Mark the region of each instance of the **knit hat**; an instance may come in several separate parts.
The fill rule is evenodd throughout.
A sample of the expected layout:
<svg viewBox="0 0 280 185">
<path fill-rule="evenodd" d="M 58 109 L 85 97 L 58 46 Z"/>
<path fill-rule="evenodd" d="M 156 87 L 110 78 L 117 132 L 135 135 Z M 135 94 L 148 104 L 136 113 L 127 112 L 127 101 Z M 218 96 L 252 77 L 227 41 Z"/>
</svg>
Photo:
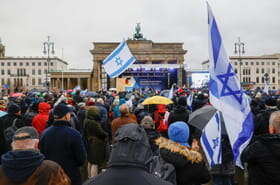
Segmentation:
<svg viewBox="0 0 280 185">
<path fill-rule="evenodd" d="M 146 116 L 141 120 L 140 125 L 142 126 L 146 129 L 155 129 L 155 124 L 151 116 Z"/>
<path fill-rule="evenodd" d="M 18 140 L 33 139 L 39 139 L 39 135 L 35 128 L 30 126 L 27 126 L 20 128 L 17 130 L 16 131 L 13 137 L 13 141 Z M 18 136 L 21 134 L 27 134 L 24 136 Z"/>
<path fill-rule="evenodd" d="M 58 104 L 58 105 L 54 107 L 53 112 L 54 117 L 55 119 L 59 119 L 65 116 L 66 114 L 71 112 L 72 110 L 70 107 L 63 103 L 62 103 Z"/>
<path fill-rule="evenodd" d="M 189 143 L 188 145 L 189 133 L 189 127 L 186 122 L 180 121 L 178 121 L 171 124 L 168 129 L 168 135 L 169 139 L 182 145 L 190 147 Z"/>
<path fill-rule="evenodd" d="M 20 107 L 18 107 L 20 106 L 15 103 L 10 103 L 8 106 L 8 113 L 10 114 L 14 114 L 19 112 L 20 111 L 21 111 Z"/>
</svg>

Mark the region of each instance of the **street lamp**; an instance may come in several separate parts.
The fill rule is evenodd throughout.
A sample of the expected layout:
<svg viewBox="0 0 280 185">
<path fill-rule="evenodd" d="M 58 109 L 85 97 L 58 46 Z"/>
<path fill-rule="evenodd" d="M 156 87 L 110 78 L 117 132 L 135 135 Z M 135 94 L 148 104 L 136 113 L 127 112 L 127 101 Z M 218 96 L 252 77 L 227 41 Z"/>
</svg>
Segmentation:
<svg viewBox="0 0 280 185">
<path fill-rule="evenodd" d="M 239 58 L 239 63 L 240 71 L 239 75 L 240 81 L 241 84 L 241 63 L 242 59 L 241 55 L 244 55 L 245 53 L 245 43 L 241 42 L 240 37 L 238 37 L 238 42 L 234 43 L 235 47 L 234 53 L 237 54 L 238 54 Z"/>
<path fill-rule="evenodd" d="M 48 79 L 49 69 L 50 55 L 50 51 L 53 56 L 55 54 L 54 47 L 54 42 L 50 42 L 50 36 L 46 37 L 48 38 L 47 41 L 43 43 L 44 49 L 43 51 L 44 55 L 47 55 L 47 65 L 46 80 L 46 85 L 48 92 L 49 90 L 49 83 Z"/>
</svg>

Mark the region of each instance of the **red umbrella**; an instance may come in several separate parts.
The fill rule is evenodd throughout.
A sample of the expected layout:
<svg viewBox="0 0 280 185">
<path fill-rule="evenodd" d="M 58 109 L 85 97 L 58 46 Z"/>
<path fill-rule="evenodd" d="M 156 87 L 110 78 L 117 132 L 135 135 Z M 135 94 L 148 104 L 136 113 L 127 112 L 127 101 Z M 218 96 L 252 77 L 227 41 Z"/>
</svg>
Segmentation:
<svg viewBox="0 0 280 185">
<path fill-rule="evenodd" d="M 9 95 L 12 97 L 17 97 L 24 96 L 24 94 L 22 93 L 13 93 Z"/>
<path fill-rule="evenodd" d="M 70 89 L 65 92 L 69 93 L 73 92 L 73 89 Z"/>
</svg>

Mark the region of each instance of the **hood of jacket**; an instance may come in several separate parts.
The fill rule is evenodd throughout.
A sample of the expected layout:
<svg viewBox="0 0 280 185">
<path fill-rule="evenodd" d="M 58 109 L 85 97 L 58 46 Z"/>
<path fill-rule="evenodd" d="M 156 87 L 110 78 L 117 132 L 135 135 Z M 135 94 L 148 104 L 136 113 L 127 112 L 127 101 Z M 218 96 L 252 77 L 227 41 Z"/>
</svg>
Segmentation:
<svg viewBox="0 0 280 185">
<path fill-rule="evenodd" d="M 39 113 L 47 113 L 48 114 L 51 108 L 52 107 L 48 104 L 49 103 L 41 102 L 38 107 Z"/>
<path fill-rule="evenodd" d="M 182 167 L 189 163 L 201 163 L 203 160 L 202 156 L 199 152 L 191 150 L 190 148 L 179 144 L 163 137 L 161 137 L 155 140 L 157 146 L 158 144 L 160 151 L 160 153 L 164 160 L 172 164 L 176 167 Z"/>
<path fill-rule="evenodd" d="M 40 166 L 44 159 L 44 156 L 39 151 L 31 150 L 17 150 L 13 151 L 10 151 L 3 155 L 1 159 L 2 163 L 2 167 L 3 171 L 8 178 L 12 181 L 17 183 L 21 183 L 27 180 L 39 166 Z"/>
<path fill-rule="evenodd" d="M 92 120 L 100 121 L 101 119 L 100 115 L 100 111 L 99 111 L 98 107 L 94 106 L 91 106 L 87 109 L 86 114 L 86 118 Z"/>
<path fill-rule="evenodd" d="M 152 155 L 152 151 L 149 142 L 149 140 L 145 131 L 144 128 L 137 124 L 131 123 L 132 124 L 128 124 L 124 125 L 118 129 L 115 135 L 115 142 L 113 146 L 109 162 L 110 167 L 111 166 L 131 166 L 145 168 L 145 166 L 146 162 L 150 159 Z"/>
<path fill-rule="evenodd" d="M 269 134 L 261 136 L 260 136 L 256 139 L 260 142 L 264 145 L 265 145 L 265 146 L 274 157 L 280 160 L 280 134 Z"/>
</svg>

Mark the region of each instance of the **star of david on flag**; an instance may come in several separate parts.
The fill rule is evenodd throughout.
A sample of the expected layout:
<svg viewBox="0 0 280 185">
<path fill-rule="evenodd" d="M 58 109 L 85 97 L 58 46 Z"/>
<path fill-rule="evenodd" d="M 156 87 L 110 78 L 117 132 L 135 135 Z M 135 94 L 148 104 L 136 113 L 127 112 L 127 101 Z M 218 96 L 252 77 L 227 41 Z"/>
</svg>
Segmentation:
<svg viewBox="0 0 280 185">
<path fill-rule="evenodd" d="M 222 163 L 221 138 L 221 117 L 219 112 L 217 111 L 209 121 L 203 130 L 202 133 L 200 140 L 201 141 L 201 145 L 203 149 L 208 162 L 211 167 L 212 167 L 215 165 L 220 164 Z"/>
<path fill-rule="evenodd" d="M 132 64 L 136 61 L 136 59 L 131 53 L 126 42 L 124 41 L 123 40 L 118 46 L 102 63 L 103 66 L 105 71 L 111 79 L 119 76 L 121 74 Z"/>
<path fill-rule="evenodd" d="M 208 12 L 209 38 L 209 57 L 210 65 L 209 69 L 210 77 L 209 86 L 210 102 L 217 110 L 221 112 L 224 119 L 225 125 L 233 151 L 234 159 L 237 165 L 242 168 L 240 157 L 242 152 L 248 144 L 253 134 L 253 117 L 251 112 L 250 103 L 249 99 L 244 92 L 241 87 L 239 80 L 234 72 L 231 64 L 224 48 L 222 38 L 219 31 L 215 18 L 212 12 L 211 8 L 207 2 Z"/>
</svg>

